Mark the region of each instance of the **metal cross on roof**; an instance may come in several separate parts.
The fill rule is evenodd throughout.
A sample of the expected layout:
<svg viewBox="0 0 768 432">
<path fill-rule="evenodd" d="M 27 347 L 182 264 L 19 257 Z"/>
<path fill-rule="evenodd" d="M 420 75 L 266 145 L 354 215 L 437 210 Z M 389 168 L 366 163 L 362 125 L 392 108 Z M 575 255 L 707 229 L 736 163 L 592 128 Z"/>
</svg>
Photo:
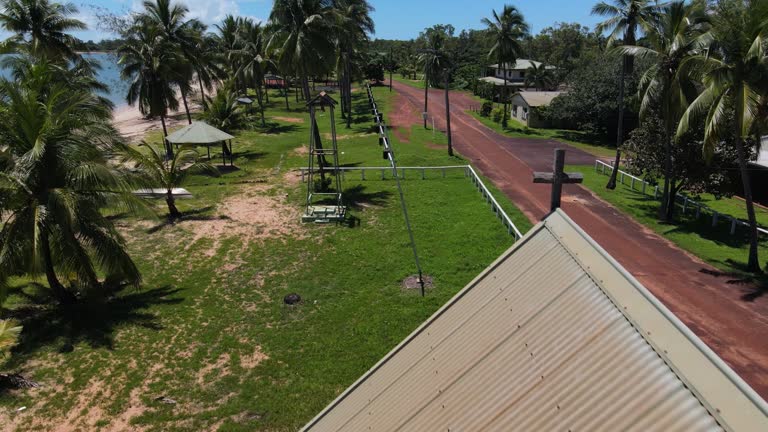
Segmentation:
<svg viewBox="0 0 768 432">
<path fill-rule="evenodd" d="M 554 156 L 553 172 L 533 172 L 533 183 L 539 183 L 552 184 L 551 199 L 551 211 L 554 211 L 561 206 L 562 185 L 580 183 L 584 182 L 582 173 L 564 173 L 565 150 L 561 149 L 555 149 Z"/>
</svg>

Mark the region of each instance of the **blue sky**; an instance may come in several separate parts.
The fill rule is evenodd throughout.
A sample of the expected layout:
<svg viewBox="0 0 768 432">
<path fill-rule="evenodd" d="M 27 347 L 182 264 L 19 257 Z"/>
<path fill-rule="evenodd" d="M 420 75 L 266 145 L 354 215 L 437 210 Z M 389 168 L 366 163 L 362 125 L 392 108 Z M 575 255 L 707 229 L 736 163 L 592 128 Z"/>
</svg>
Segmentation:
<svg viewBox="0 0 768 432">
<path fill-rule="evenodd" d="M 492 9 L 500 10 L 504 6 L 504 1 L 474 0 L 370 0 L 376 9 L 374 14 L 377 30 L 375 37 L 389 39 L 407 39 L 417 36 L 420 31 L 434 24 L 453 24 L 457 30 L 481 27 L 480 20 L 484 17 L 490 15 Z M 534 33 L 557 22 L 578 22 L 592 27 L 597 20 L 588 13 L 596 0 L 518 0 L 509 2 L 518 7 L 524 14 Z M 179 0 L 188 5 L 192 16 L 200 19 L 207 24 L 217 23 L 227 14 L 248 16 L 259 19 L 267 19 L 273 0 Z M 92 30 L 77 34 L 79 38 L 98 40 L 109 36 L 95 30 L 97 25 L 91 6 L 101 6 L 116 12 L 138 10 L 141 5 L 141 0 L 71 0 L 80 10 L 80 19 L 86 22 Z M 0 38 L 8 35 L 0 34 Z"/>
</svg>

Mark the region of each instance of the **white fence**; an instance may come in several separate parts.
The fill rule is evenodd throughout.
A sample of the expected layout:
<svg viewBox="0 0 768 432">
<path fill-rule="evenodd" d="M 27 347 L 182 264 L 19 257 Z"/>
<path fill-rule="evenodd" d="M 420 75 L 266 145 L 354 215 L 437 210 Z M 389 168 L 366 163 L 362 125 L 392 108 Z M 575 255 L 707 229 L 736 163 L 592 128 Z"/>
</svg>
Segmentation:
<svg viewBox="0 0 768 432">
<path fill-rule="evenodd" d="M 390 167 L 339 167 L 343 179 L 346 179 L 347 174 L 359 171 L 361 180 L 394 178 L 398 173 L 400 179 L 405 179 L 409 176 L 416 178 L 427 179 L 427 172 L 435 171 L 439 172 L 441 177 L 445 178 L 448 171 L 461 171 L 477 188 L 510 235 L 514 236 L 516 241 L 522 237 L 522 234 L 490 192 L 477 173 L 470 165 L 456 165 L 454 166 L 410 167 L 398 167 L 396 172 Z M 309 168 L 303 167 L 299 169 L 301 173 L 302 181 L 305 181 L 305 175 Z M 408 172 L 412 173 L 407 175 Z"/>
<path fill-rule="evenodd" d="M 721 220 L 727 221 L 730 226 L 730 234 L 734 236 L 737 226 L 750 226 L 747 222 L 738 219 L 730 215 L 721 213 L 689 198 L 688 195 L 676 194 L 676 205 L 680 206 L 684 215 L 688 211 L 694 211 L 697 219 L 703 214 L 709 214 L 711 218 L 711 226 L 716 227 Z M 659 189 L 658 185 L 651 185 L 644 180 L 619 169 L 616 181 L 624 185 L 629 185 L 632 190 L 638 190 L 644 194 L 651 195 L 656 199 L 660 199 L 662 193 Z M 612 171 L 614 166 L 597 159 L 595 162 L 595 171 L 609 176 Z M 764 234 L 768 234 L 768 230 L 758 226 L 758 232 Z"/>
</svg>

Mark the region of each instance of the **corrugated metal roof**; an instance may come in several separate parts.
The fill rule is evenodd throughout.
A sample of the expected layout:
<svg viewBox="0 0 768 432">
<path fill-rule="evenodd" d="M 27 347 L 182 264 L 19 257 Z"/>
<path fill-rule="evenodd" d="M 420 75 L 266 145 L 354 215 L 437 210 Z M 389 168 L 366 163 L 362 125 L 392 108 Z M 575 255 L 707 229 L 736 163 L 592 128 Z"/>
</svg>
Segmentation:
<svg viewBox="0 0 768 432">
<path fill-rule="evenodd" d="M 539 68 L 543 63 L 534 60 L 524 59 L 517 59 L 515 64 L 513 65 L 509 63 L 505 63 L 506 70 L 526 70 L 534 65 Z M 488 67 L 490 68 L 499 69 L 499 63 L 493 64 Z M 554 66 L 547 66 L 546 69 L 554 69 Z"/>
<path fill-rule="evenodd" d="M 553 99 L 566 92 L 556 91 L 521 91 L 512 96 L 519 96 L 525 101 L 527 105 L 532 107 L 545 106 L 550 104 Z"/>
<path fill-rule="evenodd" d="M 676 318 L 565 215 L 559 211 L 552 214 L 487 269 L 307 425 L 304 431 L 481 431 L 485 430 L 560 431 L 650 431 L 768 431 L 768 409 L 762 400 Z"/>
</svg>

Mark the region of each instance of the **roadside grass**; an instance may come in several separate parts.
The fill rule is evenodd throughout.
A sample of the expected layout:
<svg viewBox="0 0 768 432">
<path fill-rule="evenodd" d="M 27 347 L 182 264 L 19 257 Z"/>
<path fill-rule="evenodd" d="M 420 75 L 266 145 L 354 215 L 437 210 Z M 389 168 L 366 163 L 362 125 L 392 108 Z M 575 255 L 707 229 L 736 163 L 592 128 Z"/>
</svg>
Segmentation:
<svg viewBox="0 0 768 432">
<path fill-rule="evenodd" d="M 586 133 L 580 131 L 559 129 L 549 129 L 529 128 L 520 122 L 513 118 L 509 119 L 507 128 L 487 117 L 483 117 L 479 113 L 472 111 L 468 111 L 469 114 L 486 126 L 500 134 L 512 137 L 535 139 L 553 139 L 570 145 L 585 151 L 594 155 L 598 158 L 611 158 L 615 156 L 615 148 L 613 148 L 607 143 L 603 143 L 598 139 Z"/>
<path fill-rule="evenodd" d="M 308 156 L 300 150 L 309 137 L 308 116 L 292 98 L 288 111 L 275 91 L 267 111 L 269 127 L 237 132 L 234 147 L 236 168 L 218 177 L 194 176 L 186 186 L 195 198 L 178 201 L 186 220 L 167 226 L 162 218 L 164 203 L 154 203 L 162 217 L 152 221 L 124 215 L 114 216 L 145 279 L 140 290 L 124 289 L 117 298 L 102 303 L 65 309 L 36 306 L 36 296 L 45 293 L 26 280 L 13 280 L 9 312 L 25 319 L 21 344 L 0 370 L 20 371 L 45 386 L 38 389 L 0 393 L 0 421 L 6 429 L 45 430 L 58 426 L 82 430 L 138 428 L 153 431 L 225 430 L 229 431 L 294 430 L 304 424 L 512 244 L 512 239 L 461 171 L 431 172 L 427 180 L 408 176 L 402 183 L 424 271 L 436 281 L 424 298 L 401 287 L 401 279 L 416 273 L 394 181 L 347 174 L 343 187 L 350 219 L 345 225 L 299 224 L 306 191 L 293 169 L 306 165 Z M 363 95 L 354 94 L 358 114 L 351 130 L 344 127 L 337 111 L 336 119 L 343 165 L 384 166 Z M 440 136 L 414 128 L 407 143 L 392 140 L 400 165 L 463 165 L 465 160 L 447 157 Z M 531 227 L 526 218 L 496 189 L 486 183 L 523 233 Z M 248 202 L 247 224 L 228 219 L 231 209 Z M 383 86 L 374 90 L 380 106 L 390 104 L 390 93 Z M 286 293 L 300 293 L 303 303 L 289 307 L 282 302 Z M 327 117 L 320 118 L 321 133 L 328 132 Z"/>
<path fill-rule="evenodd" d="M 738 227 L 734 235 L 730 235 L 730 223 L 722 217 L 716 227 L 711 227 L 711 217 L 703 214 L 697 219 L 694 212 L 690 210 L 683 214 L 678 205 L 675 224 L 663 224 L 658 221 L 658 212 L 659 202 L 649 195 L 644 194 L 637 188 L 633 191 L 628 184 L 618 184 L 616 189 L 612 191 L 605 188 L 607 177 L 586 166 L 567 166 L 568 171 L 581 172 L 584 176 L 584 186 L 606 201 L 644 225 L 668 239 L 678 246 L 717 268 L 725 272 L 749 279 L 753 277 L 744 272 L 748 253 L 748 234 L 744 227 Z M 743 204 L 734 199 L 708 200 L 704 198 L 705 205 L 717 204 L 719 210 L 737 217 L 744 215 Z M 768 257 L 768 237 L 760 235 L 759 253 L 764 263 Z M 766 222 L 768 215 L 763 208 L 759 219 Z M 761 277 L 757 280 L 764 286 L 768 286 L 768 278 Z"/>
</svg>

